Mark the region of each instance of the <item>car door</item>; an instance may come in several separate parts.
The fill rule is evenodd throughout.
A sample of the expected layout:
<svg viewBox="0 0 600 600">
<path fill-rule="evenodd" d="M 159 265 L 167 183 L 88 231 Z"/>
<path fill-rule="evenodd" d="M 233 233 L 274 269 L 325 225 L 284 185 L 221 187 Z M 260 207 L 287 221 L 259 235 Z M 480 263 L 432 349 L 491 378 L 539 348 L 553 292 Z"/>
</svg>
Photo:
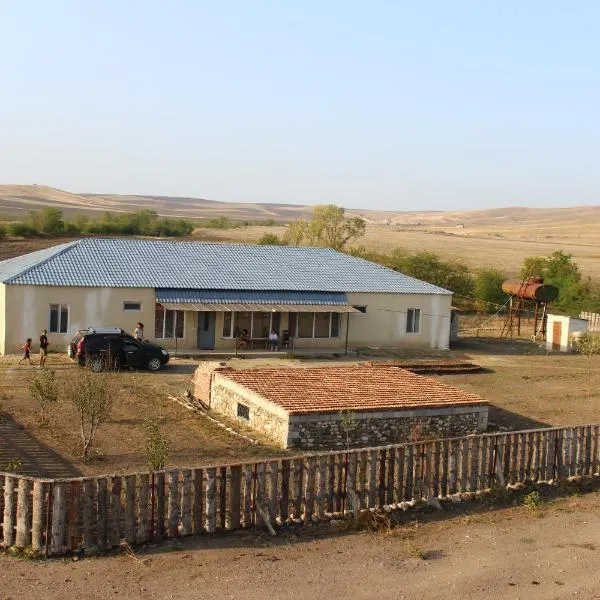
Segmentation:
<svg viewBox="0 0 600 600">
<path fill-rule="evenodd" d="M 123 355 L 125 363 L 125 366 L 132 367 L 141 367 L 145 366 L 146 360 L 146 355 L 142 346 L 140 343 L 131 338 L 124 338 L 122 341 Z"/>
</svg>

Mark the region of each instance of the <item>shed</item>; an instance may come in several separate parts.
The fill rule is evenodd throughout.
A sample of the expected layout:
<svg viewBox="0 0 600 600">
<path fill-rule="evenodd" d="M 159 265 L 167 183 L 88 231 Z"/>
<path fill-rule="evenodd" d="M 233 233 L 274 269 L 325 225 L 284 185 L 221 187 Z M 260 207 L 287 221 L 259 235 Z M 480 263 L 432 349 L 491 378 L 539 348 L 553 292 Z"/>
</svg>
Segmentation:
<svg viewBox="0 0 600 600">
<path fill-rule="evenodd" d="M 217 363 L 205 363 L 197 369 L 194 379 L 194 396 L 215 411 L 242 422 L 272 439 L 279 447 L 309 450 L 375 446 L 419 440 L 459 436 L 486 431 L 488 416 L 488 403 L 475 394 L 460 390 L 438 380 L 414 374 L 404 369 L 386 364 L 311 368 L 273 368 L 237 370 L 222 367 Z"/>
<path fill-rule="evenodd" d="M 570 352 L 574 351 L 574 340 L 579 336 L 588 330 L 589 321 L 586 319 L 560 315 L 548 314 L 547 319 L 547 333 L 546 346 L 547 350 Z"/>
</svg>

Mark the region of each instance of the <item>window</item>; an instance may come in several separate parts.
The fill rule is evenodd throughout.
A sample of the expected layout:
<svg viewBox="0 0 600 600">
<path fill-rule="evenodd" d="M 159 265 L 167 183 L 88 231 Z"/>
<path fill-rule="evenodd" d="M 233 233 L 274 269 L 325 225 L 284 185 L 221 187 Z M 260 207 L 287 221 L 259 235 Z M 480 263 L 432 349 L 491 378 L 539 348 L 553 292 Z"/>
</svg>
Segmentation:
<svg viewBox="0 0 600 600">
<path fill-rule="evenodd" d="M 367 306 L 359 305 L 353 305 L 353 308 L 364 314 L 365 313 L 367 312 Z"/>
<path fill-rule="evenodd" d="M 299 338 L 332 338 L 339 337 L 340 333 L 340 317 L 339 313 L 334 313 L 326 312 L 324 313 L 297 313 L 296 328 L 296 336 Z"/>
<path fill-rule="evenodd" d="M 313 329 L 314 313 L 298 313 L 297 318 L 297 338 L 313 338 Z"/>
<path fill-rule="evenodd" d="M 330 337 L 335 338 L 339 337 L 340 333 L 340 320 L 341 316 L 340 313 L 331 313 L 331 332 Z"/>
<path fill-rule="evenodd" d="M 279 320 L 280 314 L 276 312 L 224 312 L 222 337 L 226 338 L 235 337 L 240 337 L 244 328 L 247 332 L 249 337 L 256 339 L 267 339 L 269 334 L 272 329 L 279 330 Z"/>
<path fill-rule="evenodd" d="M 249 407 L 243 404 L 239 403 L 237 405 L 237 416 L 246 420 L 249 420 L 250 416 L 250 412 Z"/>
<path fill-rule="evenodd" d="M 67 333 L 68 329 L 69 313 L 69 306 L 64 304 L 50 304 L 49 327 L 49 331 L 52 333 Z"/>
<path fill-rule="evenodd" d="M 406 333 L 411 333 L 418 334 L 420 331 L 420 320 L 421 310 L 419 309 L 409 308 L 407 312 Z"/>
<path fill-rule="evenodd" d="M 251 338 L 268 338 L 270 331 L 271 317 L 271 313 L 265 312 L 257 312 L 253 314 L 252 331 Z"/>
<path fill-rule="evenodd" d="M 233 312 L 225 312 L 223 316 L 223 326 L 222 337 L 228 338 L 232 336 L 232 330 Z"/>
<path fill-rule="evenodd" d="M 169 310 L 158 304 L 155 311 L 155 338 L 184 338 L 184 311 L 180 310 Z"/>
<path fill-rule="evenodd" d="M 126 311 L 140 311 L 142 308 L 142 303 L 138 302 L 124 301 L 123 304 L 123 310 Z"/>
<path fill-rule="evenodd" d="M 315 313 L 314 326 L 314 338 L 330 338 L 330 313 Z"/>
</svg>

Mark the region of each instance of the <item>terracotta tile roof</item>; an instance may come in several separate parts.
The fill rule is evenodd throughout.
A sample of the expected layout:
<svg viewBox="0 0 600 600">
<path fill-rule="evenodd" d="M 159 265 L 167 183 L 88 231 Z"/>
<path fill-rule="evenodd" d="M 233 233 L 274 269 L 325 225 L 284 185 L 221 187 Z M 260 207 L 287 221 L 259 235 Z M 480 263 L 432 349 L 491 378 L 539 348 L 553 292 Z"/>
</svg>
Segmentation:
<svg viewBox="0 0 600 600">
<path fill-rule="evenodd" d="M 403 410 L 489 404 L 477 395 L 458 389 L 434 379 L 427 378 L 394 366 L 359 366 L 353 367 L 223 370 L 219 374 L 243 386 L 284 409 L 294 415 L 318 412 L 337 412 L 341 410 L 362 411 Z"/>
</svg>

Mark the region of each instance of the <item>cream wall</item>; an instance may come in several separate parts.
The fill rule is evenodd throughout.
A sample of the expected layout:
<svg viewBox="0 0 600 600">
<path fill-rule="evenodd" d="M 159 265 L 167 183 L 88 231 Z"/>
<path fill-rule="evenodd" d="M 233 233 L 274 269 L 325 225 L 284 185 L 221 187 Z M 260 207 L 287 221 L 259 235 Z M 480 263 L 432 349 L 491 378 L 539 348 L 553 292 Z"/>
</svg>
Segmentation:
<svg viewBox="0 0 600 600">
<path fill-rule="evenodd" d="M 144 323 L 146 336 L 151 339 L 154 334 L 155 294 L 153 289 L 131 288 L 89 288 L 9 285 L 1 287 L 6 288 L 4 329 L 2 353 L 16 353 L 28 337 L 33 338 L 33 353 L 38 351 L 38 338 L 43 329 L 49 330 L 49 304 L 69 304 L 69 318 L 67 334 L 49 333 L 50 350 L 62 352 L 76 331 L 90 326 L 114 326 L 132 332 L 137 321 Z M 142 311 L 123 311 L 123 301 L 142 302 Z"/>
<path fill-rule="evenodd" d="M 439 349 L 449 349 L 451 295 L 399 294 L 367 294 L 347 293 L 348 304 L 367 307 L 367 313 L 350 313 L 349 336 L 349 346 L 416 347 Z M 409 308 L 421 309 L 420 330 L 417 334 L 406 333 L 407 312 Z"/>
<path fill-rule="evenodd" d="M 137 321 L 145 323 L 145 338 L 152 340 L 154 335 L 155 293 L 151 288 L 82 288 L 40 286 L 0 285 L 0 318 L 0 353 L 17 353 L 27 337 L 34 339 L 34 352 L 37 352 L 37 340 L 42 329 L 49 329 L 49 305 L 58 303 L 70 305 L 68 334 L 50 333 L 49 338 L 51 350 L 62 351 L 77 330 L 91 326 L 115 326 L 132 332 Z M 349 304 L 368 307 L 366 314 L 354 313 L 349 315 L 348 347 L 415 347 L 448 349 L 449 340 L 451 295 L 369 294 L 348 293 Z M 294 339 L 295 348 L 340 348 L 345 346 L 347 315 L 341 314 L 339 337 L 330 339 Z M 184 321 L 184 338 L 177 340 L 177 350 L 197 349 L 197 330 L 200 313 L 185 310 Z M 216 313 L 215 331 L 215 349 L 232 349 L 235 341 L 222 337 L 223 313 Z M 420 333 L 406 334 L 406 314 L 408 308 L 421 308 Z M 142 302 L 142 311 L 123 311 L 123 301 Z M 294 313 L 281 313 L 280 330 L 291 329 L 289 319 L 294 317 Z M 156 339 L 157 343 L 171 349 L 175 348 L 175 340 Z"/>
<path fill-rule="evenodd" d="M 5 302 L 5 298 L 6 288 L 5 284 L 0 284 L 0 354 L 5 354 L 5 327 L 6 321 Z"/>
</svg>

